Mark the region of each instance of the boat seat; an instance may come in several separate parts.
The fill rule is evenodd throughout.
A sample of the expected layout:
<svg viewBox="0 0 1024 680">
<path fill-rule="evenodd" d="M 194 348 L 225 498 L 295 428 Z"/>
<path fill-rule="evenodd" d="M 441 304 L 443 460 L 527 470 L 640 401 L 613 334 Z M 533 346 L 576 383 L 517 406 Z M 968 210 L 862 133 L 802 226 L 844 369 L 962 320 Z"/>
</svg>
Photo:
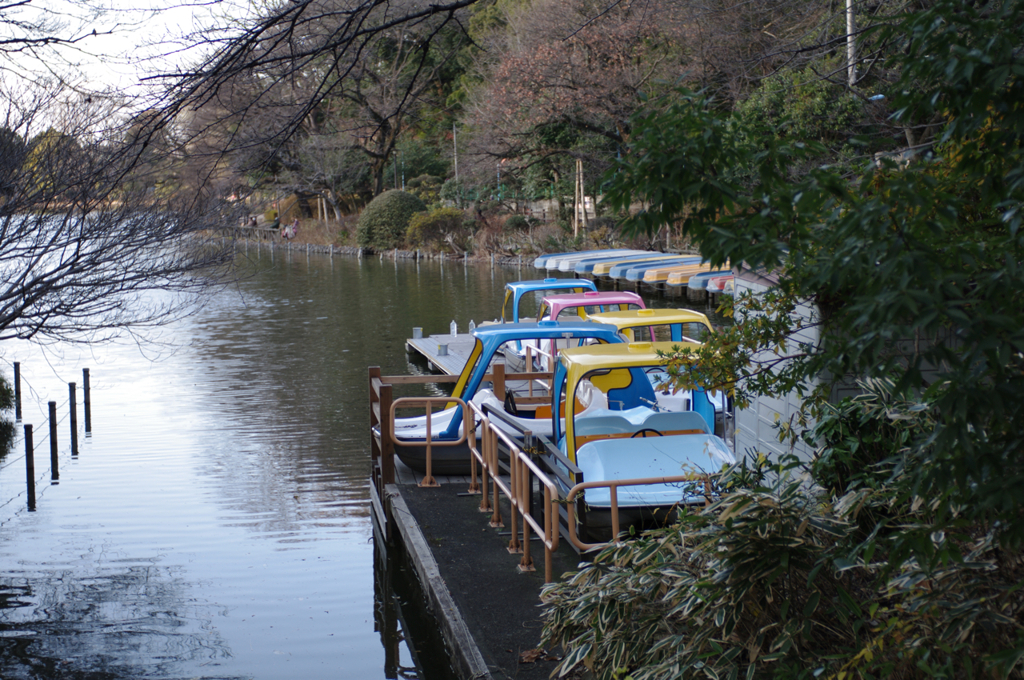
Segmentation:
<svg viewBox="0 0 1024 680">
<path fill-rule="evenodd" d="M 643 427 L 657 430 L 665 434 L 698 433 L 713 434 L 706 421 L 701 415 L 693 411 L 683 412 L 662 412 L 654 413 L 645 419 Z"/>
<path fill-rule="evenodd" d="M 637 426 L 625 417 L 617 415 L 592 415 L 577 420 L 574 427 L 576 437 L 589 437 L 619 433 L 630 433 L 636 431 Z"/>
<path fill-rule="evenodd" d="M 577 448 L 595 440 L 628 438 L 645 429 L 655 429 L 663 435 L 701 434 L 713 434 L 704 418 L 696 412 L 655 412 L 645 407 L 638 407 L 630 410 L 617 413 L 605 410 L 576 420 L 574 431 Z"/>
</svg>

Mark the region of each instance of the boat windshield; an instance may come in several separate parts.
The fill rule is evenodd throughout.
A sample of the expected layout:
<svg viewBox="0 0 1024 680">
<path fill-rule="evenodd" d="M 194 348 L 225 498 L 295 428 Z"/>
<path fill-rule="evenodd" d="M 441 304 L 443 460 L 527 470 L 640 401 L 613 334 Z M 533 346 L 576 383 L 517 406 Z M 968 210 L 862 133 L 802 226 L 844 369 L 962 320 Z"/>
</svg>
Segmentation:
<svg viewBox="0 0 1024 680">
<path fill-rule="evenodd" d="M 662 342 L 666 341 L 704 343 L 710 333 L 705 325 L 699 322 L 687 322 L 684 323 L 643 325 L 625 328 L 621 332 L 624 339 L 630 342 Z"/>
</svg>

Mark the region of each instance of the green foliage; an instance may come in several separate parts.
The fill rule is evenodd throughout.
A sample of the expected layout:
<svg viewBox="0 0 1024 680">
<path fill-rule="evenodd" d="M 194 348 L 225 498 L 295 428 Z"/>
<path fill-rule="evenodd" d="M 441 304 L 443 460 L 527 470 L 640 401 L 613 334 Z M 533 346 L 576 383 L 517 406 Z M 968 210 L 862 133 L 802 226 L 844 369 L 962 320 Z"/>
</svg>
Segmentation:
<svg viewBox="0 0 1024 680">
<path fill-rule="evenodd" d="M 420 177 L 425 175 L 442 178 L 447 176 L 451 169 L 451 165 L 446 154 L 441 152 L 436 145 L 419 138 L 401 139 L 397 144 L 392 156 L 392 160 L 385 172 L 385 176 L 392 176 L 395 169 L 393 164 L 398 163 L 399 167 L 399 173 L 408 178 Z"/>
<path fill-rule="evenodd" d="M 709 509 L 633 546 L 612 548 L 594 565 L 548 595 L 579 603 L 577 612 L 553 599 L 548 638 L 568 645 L 564 667 L 587 657 L 603 678 L 624 667 L 635 677 L 1020 677 L 1024 654 L 1021 547 L 1024 542 L 1024 459 L 1024 245 L 1020 209 L 1024 196 L 1024 1 L 1013 0 L 974 5 L 942 0 L 874 30 L 873 40 L 900 48 L 885 66 L 898 76 L 892 119 L 929 145 L 904 165 L 864 158 L 856 174 L 815 162 L 829 153 L 815 114 L 800 126 L 792 122 L 818 98 L 809 89 L 783 112 L 729 112 L 701 95 L 685 91 L 634 116 L 630 149 L 608 176 L 607 201 L 620 213 L 641 202 L 647 209 L 627 219 L 627 229 L 652 235 L 664 224 L 677 223 L 713 265 L 731 263 L 778 278 L 767 293 L 742 292 L 724 308 L 737 322 L 695 351 L 678 351 L 667 358 L 677 385 L 735 386 L 737 402 L 795 392 L 803 398 L 802 420 L 779 427 L 782 440 L 807 434 L 818 454 L 799 483 L 782 468 L 769 471 L 767 487 L 740 484 Z M 833 392 L 859 378 L 865 396 L 831 406 Z"/>
<path fill-rule="evenodd" d="M 15 404 L 15 394 L 12 386 L 5 376 L 0 375 L 0 412 L 7 411 L 14 408 Z"/>
<path fill-rule="evenodd" d="M 910 16 L 900 31 L 928 44 L 908 46 L 908 53 L 948 54 L 941 69 L 906 61 L 906 78 L 913 78 L 915 99 L 906 83 L 904 116 L 943 103 L 946 118 L 939 157 L 919 159 L 903 169 L 870 165 L 853 181 L 824 166 L 793 179 L 792 170 L 821 146 L 779 136 L 752 143 L 742 120 L 718 114 L 698 96 L 685 93 L 668 107 L 637 118 L 634 150 L 620 166 L 610 194 L 617 208 L 645 200 L 651 208 L 629 220 L 633 228 L 650 232 L 678 218 L 711 264 L 740 263 L 782 272 L 778 286 L 766 299 L 741 293 L 734 307 L 756 311 L 722 344 L 722 382 L 737 382 L 740 393 L 769 394 L 803 390 L 812 416 L 825 403 L 833 385 L 846 376 L 878 377 L 896 375 L 896 392 L 924 391 L 944 415 L 926 438 L 929 454 L 939 465 L 920 467 L 918 483 L 946 503 L 967 506 L 977 521 L 1001 521 L 1003 539 L 1015 543 L 1024 538 L 1024 522 L 1017 519 L 1024 499 L 1018 492 L 1020 435 L 1024 422 L 1024 246 L 1018 206 L 1024 195 L 1024 113 L 1019 104 L 1024 81 L 1013 70 L 989 62 L 1024 40 L 1021 2 L 1006 3 L 1000 18 L 977 18 L 980 42 L 964 31 L 952 36 L 931 27 L 964 22 L 958 4 L 938 3 L 933 10 Z M 816 344 L 801 344 L 801 325 L 815 328 L 823 338 Z M 983 49 L 992 53 L 963 61 L 960 55 Z M 807 303 L 818 311 L 806 318 L 796 312 Z M 988 108 L 980 108 L 983 87 Z M 751 324 L 754 315 L 768 318 Z"/>
<path fill-rule="evenodd" d="M 438 251 L 464 251 L 468 249 L 466 245 L 467 241 L 473 230 L 468 226 L 465 214 L 460 209 L 448 207 L 415 214 L 410 221 L 407 233 L 407 238 L 409 245 L 417 247 L 424 247 Z"/>
<path fill-rule="evenodd" d="M 809 69 L 801 71 L 781 71 L 765 79 L 761 84 L 739 107 L 739 114 L 757 129 L 780 130 L 787 136 L 802 140 L 813 140 L 827 142 L 846 139 L 857 121 L 863 114 L 863 101 L 839 85 L 825 80 Z"/>
<path fill-rule="evenodd" d="M 27 176 L 27 181 L 33 190 L 42 195 L 49 195 L 59 192 L 65 192 L 72 188 L 66 186 L 74 175 L 80 171 L 80 165 L 84 160 L 80 145 L 76 139 L 51 127 L 44 132 L 37 135 L 30 140 L 22 168 Z"/>
<path fill-rule="evenodd" d="M 705 509 L 683 511 L 676 524 L 606 548 L 588 565 L 545 588 L 544 645 L 561 644 L 567 650 L 558 670 L 563 673 L 583 662 L 602 680 L 626 671 L 636 680 L 691 678 L 749 678 L 1006 677 L 1019 659 L 1021 607 L 1019 555 L 1005 556 L 995 549 L 992 530 L 972 535 L 937 535 L 930 538 L 939 548 L 957 548 L 965 557 L 930 572 L 911 559 L 892 572 L 884 567 L 894 540 L 877 541 L 874 553 L 850 557 L 865 540 L 861 515 L 890 516 L 890 537 L 931 518 L 935 506 L 922 497 L 895 507 L 891 500 L 908 490 L 907 460 L 889 460 L 883 483 L 834 495 L 810 484 L 795 458 L 772 463 L 759 456 L 726 472 L 719 482 L 728 492 Z M 930 404 L 894 404 L 889 383 L 864 385 L 870 396 L 840 406 L 862 422 L 882 429 L 895 420 L 926 428 Z"/>
<path fill-rule="evenodd" d="M 426 210 L 426 205 L 417 197 L 409 193 L 397 190 L 390 190 L 379 195 L 370 202 L 360 215 L 357 230 L 357 241 L 360 246 L 381 249 L 389 249 L 398 247 L 403 244 L 407 229 L 413 214 Z"/>
<path fill-rule="evenodd" d="M 410 180 L 407 184 L 407 190 L 424 202 L 427 206 L 439 204 L 440 199 L 440 193 L 442 186 L 442 182 L 441 178 L 431 175 L 421 175 Z"/>
<path fill-rule="evenodd" d="M 516 214 L 510 216 L 505 220 L 504 227 L 508 230 L 525 231 L 531 226 L 529 221 L 525 216 Z"/>
<path fill-rule="evenodd" d="M 460 209 L 465 209 L 469 207 L 470 203 L 478 198 L 478 191 L 473 187 L 468 186 L 465 182 L 448 179 L 442 184 L 438 195 L 440 200 L 451 204 Z"/>
<path fill-rule="evenodd" d="M 0 127 L 0 196 L 10 195 L 17 189 L 17 175 L 28 151 L 28 146 L 19 134 L 7 127 Z"/>
</svg>

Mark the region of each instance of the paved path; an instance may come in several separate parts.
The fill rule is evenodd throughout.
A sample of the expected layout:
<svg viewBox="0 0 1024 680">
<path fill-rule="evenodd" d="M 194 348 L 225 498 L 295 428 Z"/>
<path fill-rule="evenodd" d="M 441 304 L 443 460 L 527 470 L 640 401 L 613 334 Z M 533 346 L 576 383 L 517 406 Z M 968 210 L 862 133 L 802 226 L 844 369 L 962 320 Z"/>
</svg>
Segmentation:
<svg viewBox="0 0 1024 680">
<path fill-rule="evenodd" d="M 506 551 L 509 540 L 508 527 L 496 529 L 489 526 L 490 515 L 478 512 L 479 496 L 465 496 L 466 482 L 444 484 L 436 488 L 422 488 L 412 485 L 400 485 L 401 495 L 424 535 L 446 585 L 494 678 L 547 679 L 558 663 L 545 654 L 533 663 L 522 663 L 522 653 L 539 648 L 542 623 L 539 595 L 543 582 L 543 546 L 535 540 L 530 548 L 538 571 L 522 574 L 517 569 L 521 556 Z M 554 573 L 556 577 L 576 567 L 579 557 L 563 544 L 554 558 Z M 509 515 L 506 508 L 503 515 L 507 523 Z"/>
</svg>

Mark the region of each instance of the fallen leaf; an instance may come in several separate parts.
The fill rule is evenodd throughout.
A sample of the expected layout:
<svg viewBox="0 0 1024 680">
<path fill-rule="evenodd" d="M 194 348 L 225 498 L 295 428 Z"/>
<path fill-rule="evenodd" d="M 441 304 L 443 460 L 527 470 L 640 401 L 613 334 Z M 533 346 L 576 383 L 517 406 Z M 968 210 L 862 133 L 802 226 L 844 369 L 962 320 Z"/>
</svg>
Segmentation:
<svg viewBox="0 0 1024 680">
<path fill-rule="evenodd" d="M 520 663 L 533 663 L 545 653 L 544 650 L 538 648 L 524 651 L 520 655 Z"/>
</svg>

